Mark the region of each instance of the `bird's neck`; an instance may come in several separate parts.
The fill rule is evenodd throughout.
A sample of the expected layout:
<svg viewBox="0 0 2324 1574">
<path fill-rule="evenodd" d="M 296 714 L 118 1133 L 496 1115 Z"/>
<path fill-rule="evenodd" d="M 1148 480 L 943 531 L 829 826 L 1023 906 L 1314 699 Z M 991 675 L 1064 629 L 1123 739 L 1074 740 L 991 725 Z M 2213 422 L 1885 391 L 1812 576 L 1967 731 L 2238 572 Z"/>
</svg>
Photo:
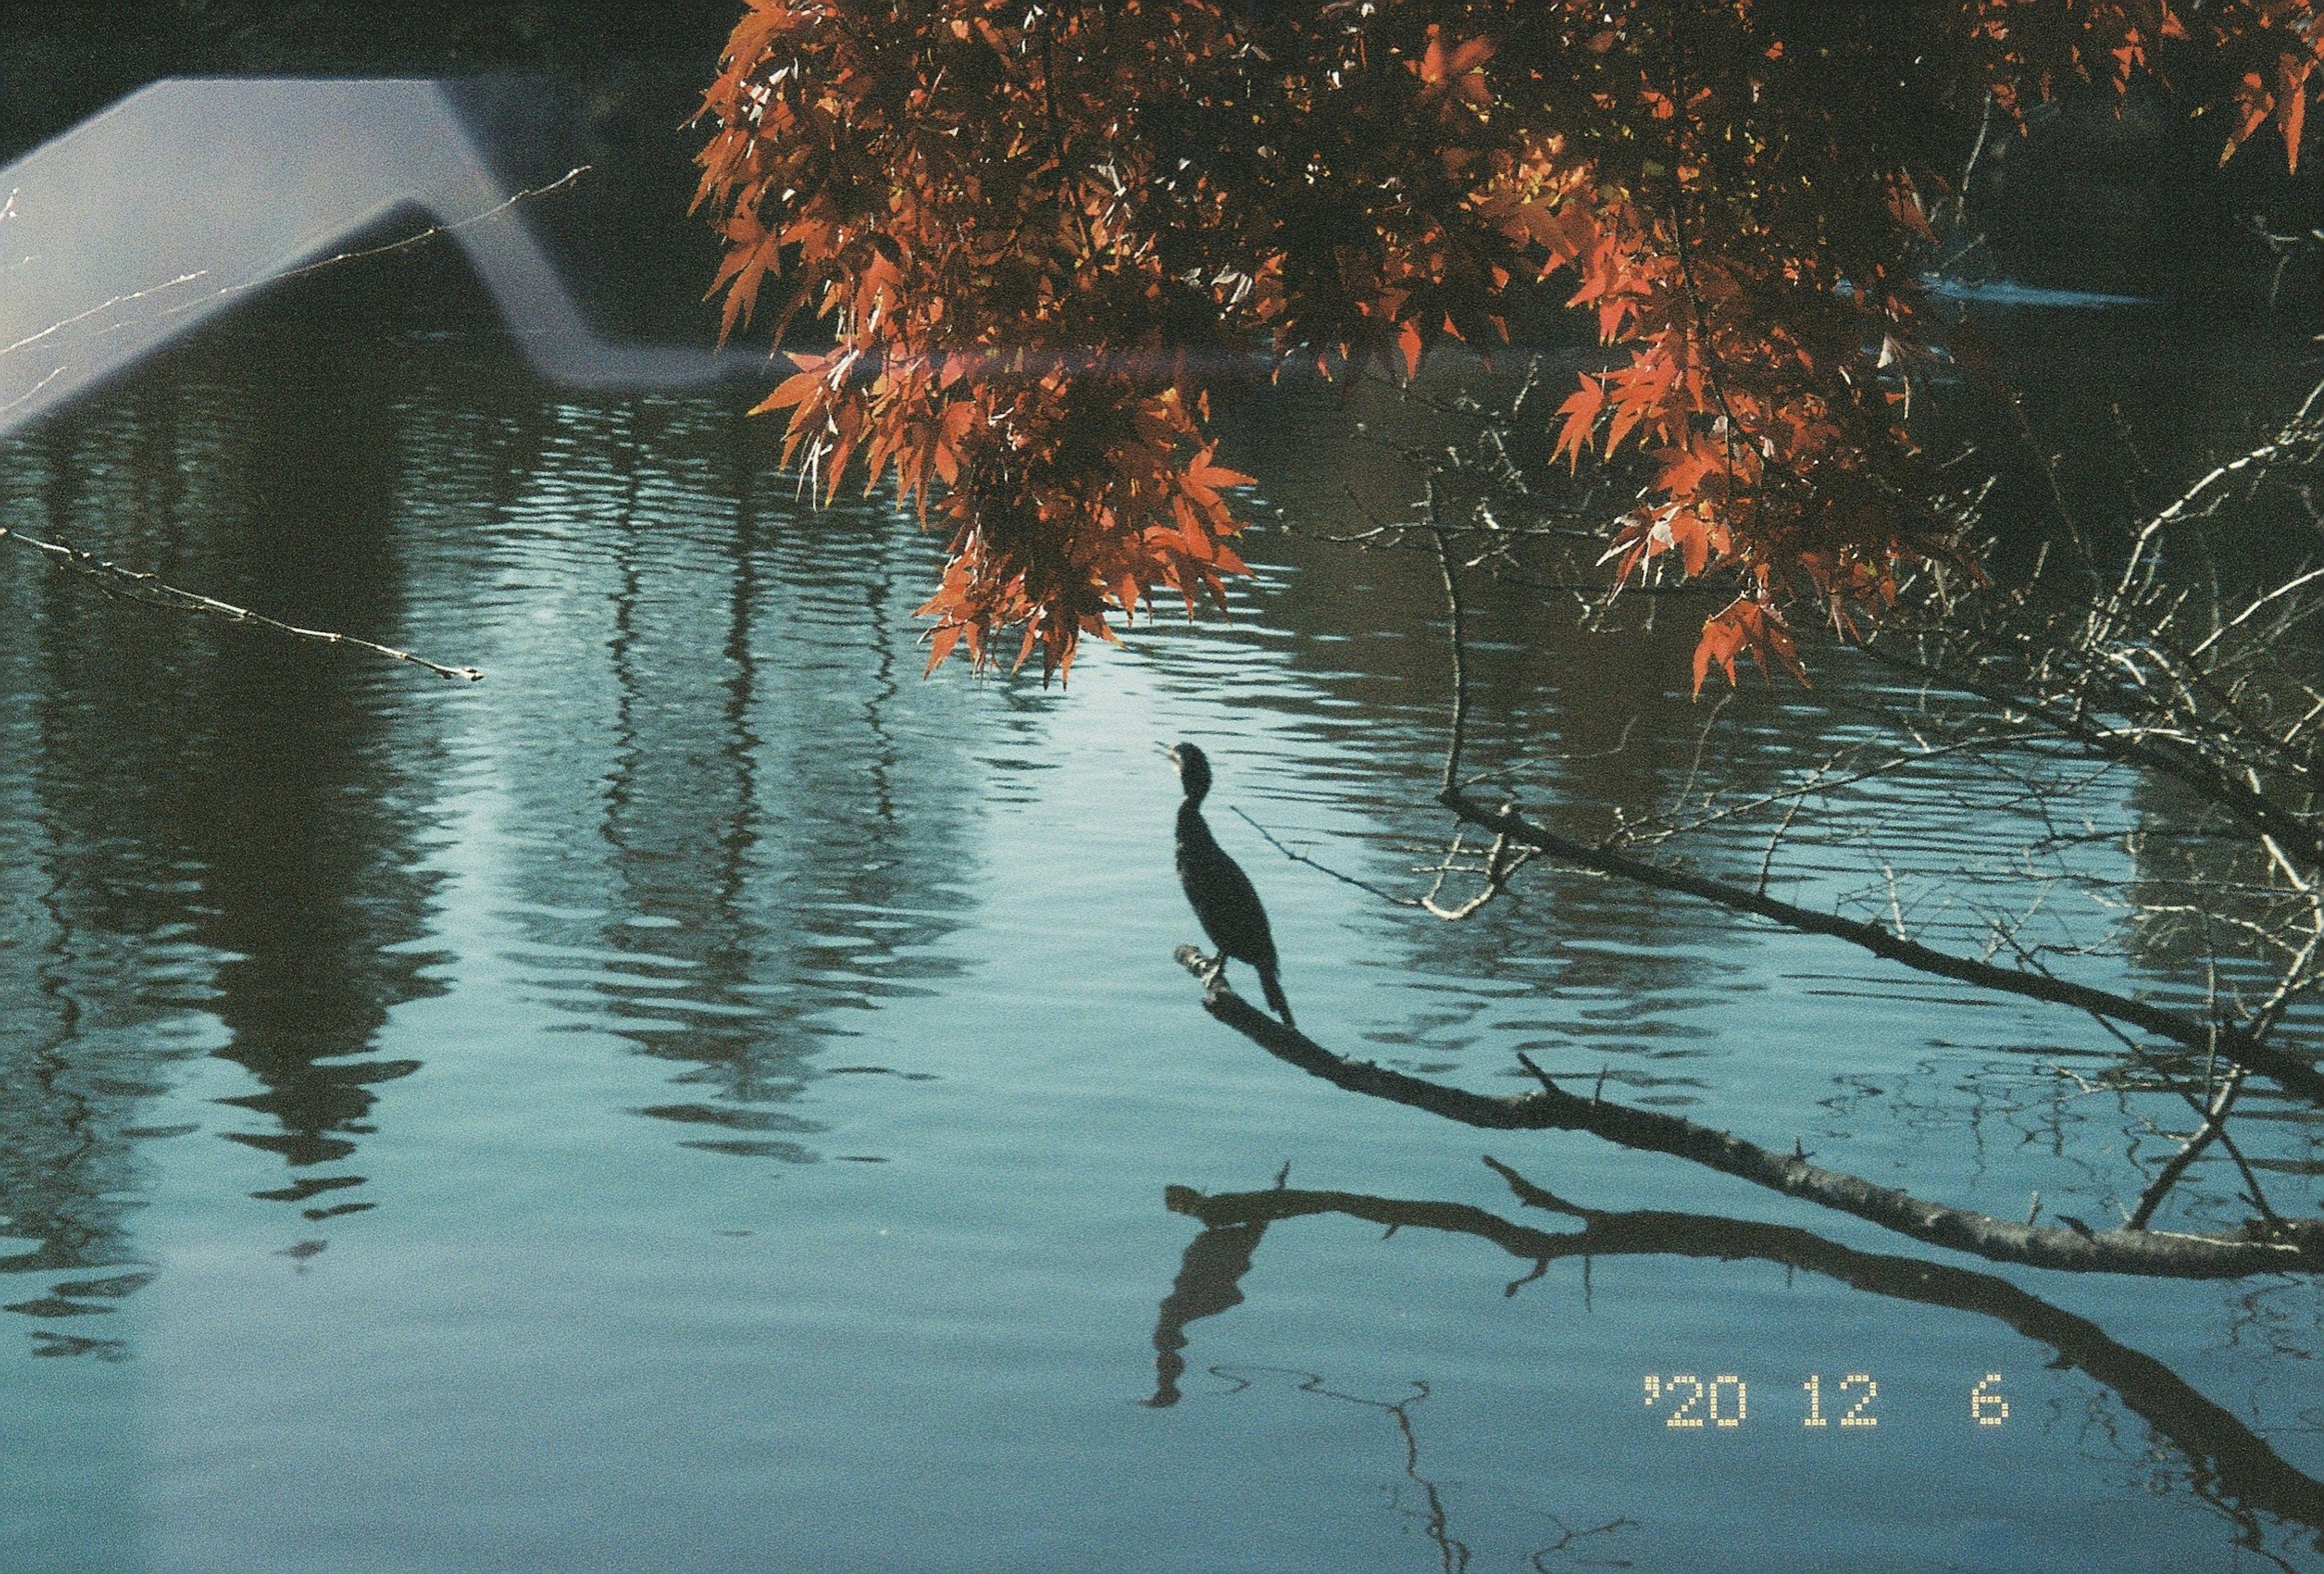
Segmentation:
<svg viewBox="0 0 2324 1574">
<path fill-rule="evenodd" d="M 1201 797 L 1188 796 L 1182 801 L 1177 813 L 1176 828 L 1179 838 L 1199 841 L 1209 841 L 1211 834 L 1201 811 Z"/>
</svg>

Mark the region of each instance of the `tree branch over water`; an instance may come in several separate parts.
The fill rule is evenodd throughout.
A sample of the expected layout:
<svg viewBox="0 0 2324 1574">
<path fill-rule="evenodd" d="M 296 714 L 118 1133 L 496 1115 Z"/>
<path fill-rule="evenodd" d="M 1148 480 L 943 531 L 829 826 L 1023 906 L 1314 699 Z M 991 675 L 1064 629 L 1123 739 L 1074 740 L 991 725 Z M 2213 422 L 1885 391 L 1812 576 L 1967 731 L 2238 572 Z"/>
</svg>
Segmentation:
<svg viewBox="0 0 2324 1574">
<path fill-rule="evenodd" d="M 1795 768 L 1750 720 L 1728 723 L 1737 781 L 1721 782 L 1712 737 L 1728 704 L 1713 708 L 1681 785 L 1644 802 L 1598 803 L 1569 759 L 1546 786 L 1517 801 L 1529 762 L 1509 747 L 1532 729 L 1479 706 L 1497 687 L 1481 664 L 1509 647 L 1496 613 L 1538 614 L 1530 586 L 1586 573 L 1562 535 L 1519 532 L 1481 554 L 1459 543 L 1558 508 L 1557 476 L 1504 441 L 1514 422 L 1477 403 L 1478 440 L 1412 454 L 1424 481 L 1413 514 L 1385 543 L 1434 551 L 1442 581 L 1451 712 L 1434 799 L 1454 816 L 1452 851 L 1426 869 L 1427 897 L 1384 889 L 1304 852 L 1282 851 L 1403 906 L 1465 919 L 1532 870 L 1558 864 L 1845 943 L 1924 975 L 2086 1015 L 2121 1044 L 2128 1057 L 2104 1084 L 2192 1109 L 2191 1132 L 2126 1105 L 2137 1201 L 2123 1230 L 2036 1229 L 2015 1226 L 1886 1190 L 1701 1128 L 1545 1090 L 1525 1100 L 1496 1100 L 1347 1062 L 1213 998 L 1212 1009 L 1284 1058 L 1342 1085 L 1484 1127 L 1566 1127 L 1681 1156 L 1937 1241 L 2006 1260 L 2127 1272 L 2248 1273 L 2288 1248 L 2312 1272 L 2324 1225 L 2280 1218 L 2228 1122 L 2252 1110 L 2248 1077 L 2273 1083 L 2299 1104 L 2292 1131 L 2324 1103 L 2312 1016 L 2292 1015 L 2324 992 L 2324 695 L 2312 670 L 2324 594 L 2306 523 L 2267 510 L 2289 497 L 2324 528 L 2308 478 L 2324 467 L 2324 383 L 2260 444 L 2205 470 L 2172 499 L 2099 523 L 2080 519 L 2055 475 L 2046 501 L 2057 525 L 2006 585 L 1931 568 L 1897 581 L 1872 645 L 1840 601 L 1826 669 L 1864 657 L 1873 682 L 1821 697 L 1822 723 L 1786 718 L 1784 732 L 1826 726 L 1830 741 Z M 2139 1236 L 2210 1153 L 2225 1154 L 2256 1214 L 2241 1236 Z M 1972 478 L 1949 496 L 1966 540 L 1998 483 Z M 1611 827 L 1570 832 L 1550 805 L 1611 814 Z M 1454 872 L 1481 881 L 1468 902 L 1433 900 Z M 1462 861 L 1460 833 L 1491 836 L 1491 858 Z M 1911 858 L 1881 851 L 1902 808 Z M 2235 541 L 2240 581 L 2222 573 L 2213 538 Z M 2172 1146 L 2160 1162 L 2138 1160 L 2148 1134 Z M 1781 776 L 1772 785 L 1748 777 L 1774 753 Z M 2120 963 L 2118 979 L 2087 970 L 2099 957 Z M 1611 613 L 1609 583 L 1585 626 Z M 1831 879 L 1853 862 L 1861 888 Z"/>
<path fill-rule="evenodd" d="M 1919 1240 L 1999 1261 L 2069 1271 L 2202 1278 L 2324 1269 L 2324 1224 L 2290 1226 L 2283 1239 L 2192 1235 L 2144 1229 L 2098 1231 L 2018 1224 L 1926 1201 L 1810 1163 L 1802 1153 L 1786 1155 L 1678 1117 L 1568 1093 L 1522 1054 L 1518 1058 L 1541 1083 L 1536 1091 L 1518 1096 L 1484 1094 L 1339 1055 L 1248 1004 L 1221 980 L 1209 985 L 1203 1003 L 1211 1015 L 1286 1063 L 1344 1089 L 1489 1130 L 1584 1130 L 1622 1146 L 1679 1157 L 1763 1187 L 1850 1214 Z M 1178 962 L 1199 978 L 1207 971 L 1199 951 L 1188 944 L 1176 951 Z"/>
<path fill-rule="evenodd" d="M 2288 1091 L 2324 1105 L 2324 1072 L 2297 1056 L 2266 1044 L 2233 1022 L 2205 1021 L 2124 995 L 2027 970 L 2011 968 L 1934 949 L 1874 923 L 1810 908 L 1766 895 L 1764 881 L 1757 888 L 1651 862 L 1600 843 L 1594 844 L 1560 834 L 1509 809 L 1487 807 L 1456 787 L 1440 799 L 1466 822 L 1574 865 L 1767 919 L 1791 930 L 1837 938 L 1920 971 L 2079 1010 L 2156 1034 L 2199 1053 L 2218 1052 L 2276 1081 Z"/>
</svg>

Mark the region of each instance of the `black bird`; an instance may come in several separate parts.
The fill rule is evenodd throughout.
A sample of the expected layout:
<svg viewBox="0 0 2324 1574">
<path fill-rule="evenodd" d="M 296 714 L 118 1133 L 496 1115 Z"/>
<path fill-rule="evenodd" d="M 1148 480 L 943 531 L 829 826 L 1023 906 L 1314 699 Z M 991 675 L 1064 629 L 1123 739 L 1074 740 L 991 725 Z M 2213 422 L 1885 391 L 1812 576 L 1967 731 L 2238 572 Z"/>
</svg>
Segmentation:
<svg viewBox="0 0 2324 1574">
<path fill-rule="evenodd" d="M 1277 977 L 1277 957 L 1267 916 L 1253 886 L 1241 869 L 1216 842 L 1200 810 L 1212 784 L 1212 771 L 1203 750 L 1190 742 L 1165 749 L 1181 778 L 1185 797 L 1176 815 L 1176 865 L 1183 888 L 1205 934 L 1220 950 L 1204 982 L 1218 980 L 1229 958 L 1245 962 L 1257 970 L 1267 1000 L 1286 1026 L 1296 1026 Z"/>
</svg>

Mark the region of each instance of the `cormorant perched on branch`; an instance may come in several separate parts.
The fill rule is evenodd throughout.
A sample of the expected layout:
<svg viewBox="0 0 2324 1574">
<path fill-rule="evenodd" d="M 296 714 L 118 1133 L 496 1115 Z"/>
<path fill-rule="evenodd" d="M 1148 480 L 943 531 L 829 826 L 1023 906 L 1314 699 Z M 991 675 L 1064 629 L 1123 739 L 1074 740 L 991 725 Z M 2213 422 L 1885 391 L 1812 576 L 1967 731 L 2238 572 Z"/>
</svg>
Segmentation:
<svg viewBox="0 0 2324 1574">
<path fill-rule="evenodd" d="M 1241 869 L 1216 842 L 1200 810 L 1212 784 L 1212 772 L 1204 752 L 1192 743 L 1165 749 L 1179 774 L 1185 795 L 1176 815 L 1176 864 L 1184 889 L 1205 934 L 1220 951 L 1206 977 L 1205 983 L 1218 980 L 1229 958 L 1246 962 L 1257 970 L 1267 1000 L 1286 1026 L 1296 1026 L 1277 977 L 1277 957 L 1267 916 L 1253 886 Z"/>
</svg>

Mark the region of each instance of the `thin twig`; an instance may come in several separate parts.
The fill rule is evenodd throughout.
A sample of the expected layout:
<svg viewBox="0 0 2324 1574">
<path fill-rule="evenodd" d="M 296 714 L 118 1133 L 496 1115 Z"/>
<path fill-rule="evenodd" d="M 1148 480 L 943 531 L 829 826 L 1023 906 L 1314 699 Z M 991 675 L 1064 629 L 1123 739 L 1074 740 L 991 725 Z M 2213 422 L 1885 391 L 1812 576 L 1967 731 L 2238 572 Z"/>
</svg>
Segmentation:
<svg viewBox="0 0 2324 1574">
<path fill-rule="evenodd" d="M 2246 1073 L 2244 1066 L 2232 1064 L 2216 1097 L 2204 1113 L 2200 1128 L 2165 1164 L 2144 1192 L 2124 1228 L 2142 1231 L 2183 1174 L 2212 1142 L 2224 1132 L 2226 1121 L 2243 1086 Z"/>
<path fill-rule="evenodd" d="M 1288 859 L 1323 872 L 1334 879 L 1397 906 L 1415 907 L 1421 906 L 1420 898 L 1397 894 L 1365 879 L 1346 873 L 1288 846 L 1238 806 L 1231 810 L 1272 846 Z"/>
<path fill-rule="evenodd" d="M 1469 696 L 1466 678 L 1464 610 L 1444 531 L 1436 528 L 1437 504 L 1434 478 L 1426 483 L 1425 507 L 1442 575 L 1450 621 L 1452 695 L 1452 710 L 1440 790 L 1452 792 L 1460 779 L 1459 765 L 1469 715 Z"/>
<path fill-rule="evenodd" d="M 491 207 L 459 219 L 432 224 L 398 240 L 338 253 L 288 270 L 226 285 L 209 294 L 180 301 L 154 315 L 157 318 L 173 316 L 225 299 L 315 274 L 344 264 L 394 254 L 416 248 L 437 238 L 455 235 L 488 221 L 524 203 L 544 198 L 576 186 L 594 166 L 577 165 L 551 183 L 514 192 Z M 108 326 L 105 333 L 116 332 L 133 324 L 127 321 Z M 183 282 L 202 276 L 197 272 L 174 282 Z"/>
<path fill-rule="evenodd" d="M 1993 965 L 1900 938 L 1880 926 L 1782 901 L 1746 887 L 1629 856 L 1610 847 L 1581 842 L 1514 814 L 1489 808 L 1455 791 L 1441 800 L 1463 819 L 1568 862 L 1767 919 L 1789 929 L 1839 938 L 1921 971 L 1989 989 L 2100 1014 L 2201 1052 L 2217 1041 L 2230 1054 L 2301 1097 L 2324 1105 L 2324 1072 L 2297 1056 L 2260 1040 L 2238 1024 L 2205 1022 L 2144 1000 L 2068 980 Z"/>
<path fill-rule="evenodd" d="M 250 624 L 300 640 L 350 647 L 390 659 L 420 667 L 444 678 L 475 682 L 484 676 L 479 667 L 446 666 L 408 651 L 341 632 L 299 627 L 207 595 L 167 584 L 152 573 L 128 569 L 60 541 L 37 537 L 0 526 L 0 536 L 42 554 L 59 572 L 78 575 L 114 599 L 165 611 L 215 616 L 229 621 Z"/>
</svg>

